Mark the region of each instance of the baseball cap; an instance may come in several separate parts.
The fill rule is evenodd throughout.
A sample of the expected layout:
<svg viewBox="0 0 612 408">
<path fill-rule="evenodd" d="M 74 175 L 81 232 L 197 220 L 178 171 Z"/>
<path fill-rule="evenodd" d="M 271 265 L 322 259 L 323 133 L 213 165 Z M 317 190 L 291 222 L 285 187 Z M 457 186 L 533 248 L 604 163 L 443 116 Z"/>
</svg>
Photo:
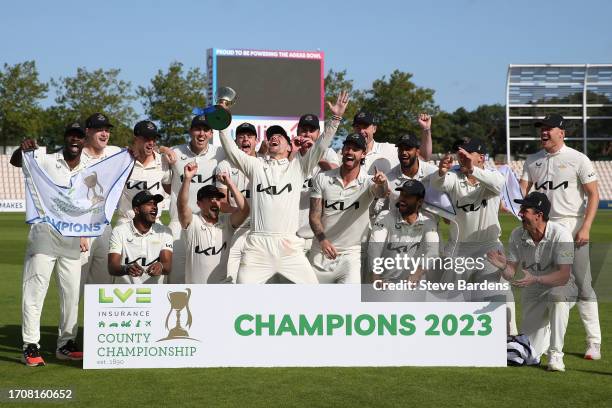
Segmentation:
<svg viewBox="0 0 612 408">
<path fill-rule="evenodd" d="M 284 136 L 289 144 L 291 143 L 290 139 L 284 128 L 278 125 L 274 125 L 269 127 L 266 131 L 266 136 L 268 140 L 272 135 L 276 134 L 280 134 Z"/>
<path fill-rule="evenodd" d="M 85 131 L 81 125 L 77 120 L 66 127 L 64 134 L 64 136 L 66 136 L 70 133 L 74 132 L 79 133 L 83 138 L 85 135 Z"/>
<path fill-rule="evenodd" d="M 458 147 L 462 148 L 468 152 L 468 153 L 472 153 L 476 152 L 482 154 L 486 154 L 486 147 L 485 143 L 481 140 L 476 138 L 472 138 L 469 140 L 464 142 L 460 145 Z"/>
<path fill-rule="evenodd" d="M 192 118 L 190 129 L 191 128 L 193 128 L 197 126 L 204 126 L 210 129 L 211 128 L 207 120 L 205 115 L 198 115 Z"/>
<path fill-rule="evenodd" d="M 87 118 L 85 124 L 86 128 L 95 129 L 106 127 L 112 128 L 114 126 L 110 122 L 107 116 L 101 113 L 94 113 Z"/>
<path fill-rule="evenodd" d="M 543 213 L 545 217 L 548 217 L 551 208 L 551 204 L 546 195 L 540 192 L 532 192 L 523 199 L 516 199 L 513 201 L 528 208 L 532 208 L 539 212 Z"/>
<path fill-rule="evenodd" d="M 367 150 L 367 143 L 365 137 L 360 134 L 355 133 L 348 135 L 345 139 L 342 146 L 344 146 L 349 143 L 352 143 L 359 147 L 359 148 L 363 150 Z"/>
<path fill-rule="evenodd" d="M 147 190 L 143 190 L 138 193 L 133 197 L 132 202 L 132 208 L 137 207 L 146 203 L 153 200 L 157 203 L 161 202 L 164 198 L 161 194 L 157 194 L 153 195 Z"/>
<path fill-rule="evenodd" d="M 421 197 L 421 198 L 425 196 L 425 188 L 423 184 L 418 180 L 410 179 L 405 182 L 399 187 L 396 188 L 395 191 L 399 191 L 404 193 L 408 195 L 413 195 Z"/>
<path fill-rule="evenodd" d="M 247 122 L 245 122 L 241 124 L 236 128 L 236 135 L 241 134 L 250 134 L 257 135 L 256 127 L 252 124 Z"/>
<path fill-rule="evenodd" d="M 420 146 L 420 141 L 415 135 L 411 134 L 404 134 L 406 135 L 402 135 L 395 145 L 396 147 L 405 146 L 403 147 L 414 148 L 419 148 Z"/>
<path fill-rule="evenodd" d="M 565 125 L 563 116 L 556 114 L 550 114 L 545 116 L 543 120 L 535 122 L 534 125 L 536 127 L 547 127 L 554 128 L 565 129 Z"/>
<path fill-rule="evenodd" d="M 320 126 L 318 116 L 313 114 L 306 114 L 302 116 L 301 116 L 298 122 L 298 128 L 300 128 L 304 126 L 310 126 L 316 129 L 320 129 Z"/>
<path fill-rule="evenodd" d="M 197 200 L 199 201 L 205 198 L 214 198 L 212 197 L 221 198 L 225 198 L 225 194 L 219 190 L 216 186 L 212 185 L 206 185 L 198 190 L 197 195 Z"/>
<path fill-rule="evenodd" d="M 151 137 L 158 137 L 160 136 L 157 130 L 157 126 L 152 122 L 148 120 L 144 120 L 137 123 L 134 128 L 134 136 Z"/>
<path fill-rule="evenodd" d="M 364 111 L 359 111 L 354 117 L 353 121 L 353 125 L 359 124 L 370 125 L 375 124 L 375 120 L 372 114 L 368 112 Z"/>
</svg>

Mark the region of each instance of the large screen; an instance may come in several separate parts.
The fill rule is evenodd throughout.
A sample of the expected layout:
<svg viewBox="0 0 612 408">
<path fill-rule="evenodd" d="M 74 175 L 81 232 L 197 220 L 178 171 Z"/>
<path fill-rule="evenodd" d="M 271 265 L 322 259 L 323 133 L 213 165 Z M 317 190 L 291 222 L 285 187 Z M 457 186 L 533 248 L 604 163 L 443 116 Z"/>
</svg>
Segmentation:
<svg viewBox="0 0 612 408">
<path fill-rule="evenodd" d="M 261 57 L 227 56 L 216 56 L 216 89 L 224 86 L 228 86 L 236 90 L 238 97 L 237 103 L 232 107 L 232 114 L 242 116 L 275 117 L 298 117 L 306 113 L 313 113 L 323 117 L 322 106 L 322 69 L 323 59 L 275 58 Z"/>
</svg>

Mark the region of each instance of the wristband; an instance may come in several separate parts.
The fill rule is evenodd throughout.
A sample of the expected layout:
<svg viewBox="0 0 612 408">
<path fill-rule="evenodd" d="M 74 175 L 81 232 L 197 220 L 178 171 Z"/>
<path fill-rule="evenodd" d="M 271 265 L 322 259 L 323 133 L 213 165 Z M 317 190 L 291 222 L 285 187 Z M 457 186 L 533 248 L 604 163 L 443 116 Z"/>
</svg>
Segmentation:
<svg viewBox="0 0 612 408">
<path fill-rule="evenodd" d="M 332 120 L 339 121 L 343 120 L 342 119 L 342 117 L 340 116 L 338 116 L 334 114 L 332 114 Z"/>
</svg>

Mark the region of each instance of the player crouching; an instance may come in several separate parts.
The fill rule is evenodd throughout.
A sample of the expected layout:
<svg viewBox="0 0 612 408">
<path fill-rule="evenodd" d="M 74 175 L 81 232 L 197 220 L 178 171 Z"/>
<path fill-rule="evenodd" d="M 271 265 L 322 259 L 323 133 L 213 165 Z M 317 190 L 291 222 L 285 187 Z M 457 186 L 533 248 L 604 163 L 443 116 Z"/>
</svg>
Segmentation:
<svg viewBox="0 0 612 408">
<path fill-rule="evenodd" d="M 522 313 L 521 332 L 527 335 L 534 349 L 537 359 L 548 350 L 548 371 L 565 371 L 563 360 L 563 352 L 564 338 L 568 323 L 570 308 L 574 305 L 577 294 L 577 290 L 571 270 L 574 257 L 574 245 L 571 233 L 559 223 L 548 221 L 551 204 L 545 194 L 533 192 L 523 199 L 514 201 L 522 205 L 519 214 L 522 219 L 522 227 L 518 227 L 512 231 L 509 241 L 508 258 L 500 251 L 492 251 L 488 253 L 489 261 L 502 270 L 504 277 L 509 280 L 513 279 L 518 268 L 524 272 L 524 277 L 512 282 L 515 286 L 523 288 L 522 295 Z"/>
</svg>

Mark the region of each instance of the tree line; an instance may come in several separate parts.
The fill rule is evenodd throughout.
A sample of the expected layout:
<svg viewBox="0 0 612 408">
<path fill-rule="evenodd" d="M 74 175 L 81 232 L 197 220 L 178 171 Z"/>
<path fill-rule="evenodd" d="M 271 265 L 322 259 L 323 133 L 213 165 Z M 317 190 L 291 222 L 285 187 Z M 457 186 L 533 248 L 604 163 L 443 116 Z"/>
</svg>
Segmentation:
<svg viewBox="0 0 612 408">
<path fill-rule="evenodd" d="M 127 145 L 132 135 L 132 125 L 139 119 L 134 108 L 136 101 L 142 104 L 146 117 L 157 123 L 165 146 L 184 142 L 190 124 L 192 108 L 206 106 L 207 76 L 198 68 L 185 68 L 181 62 L 172 62 L 166 70 L 159 70 L 146 86 L 136 86 L 120 78 L 120 69 L 94 69 L 78 68 L 73 76 L 54 78 L 47 83 L 40 80 L 35 61 L 27 61 L 13 65 L 4 64 L 0 72 L 0 145 L 5 146 L 16 146 L 25 137 L 34 137 L 47 146 L 60 145 L 65 125 L 76 120 L 83 120 L 93 112 L 105 112 L 115 124 L 113 131 L 113 145 Z M 482 105 L 471 111 L 463 108 L 450 112 L 443 111 L 435 102 L 435 90 L 415 85 L 411 73 L 397 70 L 374 81 L 369 89 L 356 89 L 346 70 L 338 71 L 330 70 L 325 77 L 325 98 L 330 101 L 341 90 L 348 90 L 353 98 L 339 132 L 341 136 L 351 133 L 351 119 L 358 109 L 366 109 L 376 115 L 378 123 L 377 140 L 392 142 L 406 132 L 419 133 L 416 117 L 421 111 L 434 115 L 432 127 L 434 152 L 447 152 L 458 138 L 477 137 L 487 140 L 491 153 L 505 153 L 505 107 L 499 104 Z M 51 90 L 54 96 L 53 103 L 46 107 L 41 105 Z"/>
</svg>

